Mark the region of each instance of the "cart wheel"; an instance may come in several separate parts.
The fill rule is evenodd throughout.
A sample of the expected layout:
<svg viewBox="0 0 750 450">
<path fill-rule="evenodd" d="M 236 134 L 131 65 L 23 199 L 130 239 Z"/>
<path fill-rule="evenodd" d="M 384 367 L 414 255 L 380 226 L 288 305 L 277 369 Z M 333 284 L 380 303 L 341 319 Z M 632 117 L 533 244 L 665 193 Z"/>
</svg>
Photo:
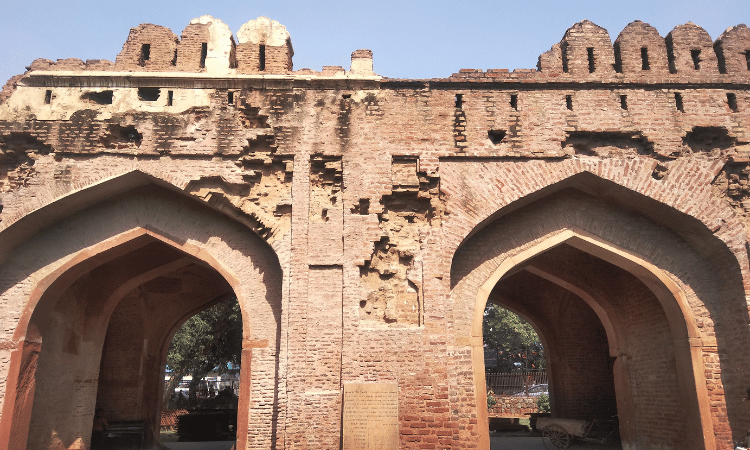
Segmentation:
<svg viewBox="0 0 750 450">
<path fill-rule="evenodd" d="M 569 448 L 572 442 L 572 437 L 562 428 L 556 425 L 550 425 L 542 430 L 542 440 L 545 447 L 549 450 L 563 450 Z"/>
</svg>

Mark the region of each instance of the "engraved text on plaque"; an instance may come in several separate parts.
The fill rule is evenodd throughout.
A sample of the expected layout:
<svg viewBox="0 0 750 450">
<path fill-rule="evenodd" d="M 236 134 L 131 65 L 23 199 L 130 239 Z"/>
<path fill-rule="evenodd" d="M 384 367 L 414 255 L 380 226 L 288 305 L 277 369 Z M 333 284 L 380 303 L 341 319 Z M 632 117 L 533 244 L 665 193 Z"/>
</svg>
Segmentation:
<svg viewBox="0 0 750 450">
<path fill-rule="evenodd" d="M 399 448 L 398 410 L 398 387 L 396 383 L 344 383 L 343 416 L 343 450 L 391 450 Z"/>
</svg>

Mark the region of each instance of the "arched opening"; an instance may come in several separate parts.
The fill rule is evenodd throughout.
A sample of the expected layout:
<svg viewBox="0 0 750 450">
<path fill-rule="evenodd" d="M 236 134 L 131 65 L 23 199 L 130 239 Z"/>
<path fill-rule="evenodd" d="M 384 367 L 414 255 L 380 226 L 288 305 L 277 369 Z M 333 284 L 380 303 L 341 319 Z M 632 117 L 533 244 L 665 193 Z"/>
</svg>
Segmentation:
<svg viewBox="0 0 750 450">
<path fill-rule="evenodd" d="M 167 352 L 162 401 L 163 405 L 160 438 L 163 443 L 178 440 L 216 441 L 232 441 L 226 444 L 227 450 L 236 438 L 237 411 L 240 377 L 242 342 L 242 315 L 238 300 L 232 295 L 195 314 L 183 322 L 172 336 Z"/>
<path fill-rule="evenodd" d="M 528 414 L 547 414 L 549 410 L 549 383 L 545 353 L 545 339 L 538 329 L 538 324 L 532 322 L 527 316 L 491 297 L 485 307 L 483 324 L 483 341 L 485 356 L 485 375 L 490 432 L 509 426 L 514 429 L 524 418 L 524 424 Z M 535 423 L 535 415 L 532 428 Z"/>
<path fill-rule="evenodd" d="M 38 448 L 83 448 L 89 441 L 95 406 L 102 406 L 113 419 L 144 421 L 148 445 L 154 432 L 158 433 L 166 351 L 173 332 L 186 318 L 228 296 L 236 295 L 243 313 L 242 383 L 238 422 L 238 448 L 244 448 L 252 438 L 271 442 L 277 433 L 281 296 L 282 270 L 272 249 L 250 230 L 200 202 L 150 183 L 91 203 L 79 211 L 55 221 L 18 246 L 11 267 L 22 271 L 10 274 L 18 281 L 4 295 L 25 295 L 16 337 L 22 343 L 12 356 L 3 412 L 2 439 L 13 449 Z M 40 254 L 39 248 L 50 249 Z"/>
<path fill-rule="evenodd" d="M 464 243 L 456 253 L 452 267 L 453 299 L 473 298 L 472 316 L 466 324 L 472 345 L 477 399 L 486 394 L 481 351 L 482 313 L 488 300 L 503 305 L 532 318 L 546 338 L 554 416 L 575 419 L 603 418 L 618 413 L 624 449 L 669 448 L 715 448 L 700 333 L 693 312 L 714 299 L 705 294 L 711 268 L 682 238 L 650 220 L 580 191 L 569 189 L 541 198 L 487 224 Z M 484 413 L 480 407 L 476 411 L 481 424 Z M 703 278 L 686 284 L 685 279 Z"/>
</svg>

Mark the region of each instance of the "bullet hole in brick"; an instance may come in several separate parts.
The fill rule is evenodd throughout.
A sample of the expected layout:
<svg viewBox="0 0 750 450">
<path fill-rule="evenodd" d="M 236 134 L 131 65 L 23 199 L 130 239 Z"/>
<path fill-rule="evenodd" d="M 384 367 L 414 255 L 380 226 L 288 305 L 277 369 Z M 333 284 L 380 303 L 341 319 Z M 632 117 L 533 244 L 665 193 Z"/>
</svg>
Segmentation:
<svg viewBox="0 0 750 450">
<path fill-rule="evenodd" d="M 683 138 L 683 144 L 689 147 L 693 152 L 710 152 L 714 150 L 724 150 L 736 145 L 736 139 L 730 135 L 728 130 L 724 127 L 693 127 Z"/>
<path fill-rule="evenodd" d="M 261 71 L 265 71 L 266 69 L 266 46 L 262 44 L 259 47 L 259 70 Z"/>
<path fill-rule="evenodd" d="M 133 148 L 133 145 L 140 146 L 143 136 L 133 125 L 126 126 L 122 126 L 118 124 L 110 124 L 107 128 L 107 132 L 100 138 L 105 147 L 110 148 Z"/>
<path fill-rule="evenodd" d="M 620 95 L 620 103 L 621 109 L 626 110 L 628 109 L 627 99 L 627 95 Z"/>
<path fill-rule="evenodd" d="M 652 172 L 652 178 L 658 180 L 660 180 L 664 178 L 667 173 L 668 169 L 667 167 L 661 164 L 657 163 L 657 164 Z"/>
<path fill-rule="evenodd" d="M 737 112 L 738 111 L 738 107 L 736 95 L 733 93 L 727 93 L 727 102 L 729 107 L 733 112 Z"/>
<path fill-rule="evenodd" d="M 160 89 L 152 87 L 139 87 L 138 90 L 138 96 L 141 101 L 155 101 L 159 99 L 160 93 Z"/>
<path fill-rule="evenodd" d="M 588 63 L 589 72 L 594 74 L 595 70 L 594 49 L 593 47 L 588 47 L 587 49 Z"/>
<path fill-rule="evenodd" d="M 570 95 L 566 95 L 566 107 L 567 109 L 572 111 L 573 109 L 573 105 L 572 96 Z"/>
<path fill-rule="evenodd" d="M 136 142 L 140 143 L 143 137 L 137 130 L 134 126 L 128 126 L 123 131 L 124 138 L 129 142 Z"/>
<path fill-rule="evenodd" d="M 511 94 L 510 99 L 510 105 L 513 110 L 518 110 L 518 98 L 517 94 Z"/>
<path fill-rule="evenodd" d="M 369 213 L 370 201 L 369 197 L 368 199 L 360 199 L 359 202 L 359 214 L 362 215 L 368 215 Z"/>
<path fill-rule="evenodd" d="M 360 308 L 364 308 L 363 309 L 367 306 L 367 301 L 365 300 L 361 300 L 360 303 Z"/>
<path fill-rule="evenodd" d="M 676 93 L 674 94 L 675 98 L 675 105 L 677 110 L 681 112 L 684 112 L 684 108 L 682 95 L 680 93 Z"/>
<path fill-rule="evenodd" d="M 44 99 L 44 103 L 46 104 L 50 104 L 51 102 L 52 91 L 50 90 L 46 90 Z"/>
<path fill-rule="evenodd" d="M 87 101 L 102 105 L 109 104 L 113 103 L 113 90 L 107 90 L 100 92 L 87 92 L 81 95 L 81 99 Z"/>
<path fill-rule="evenodd" d="M 173 103 L 174 95 L 173 91 L 169 90 L 168 93 L 167 102 L 167 106 L 173 106 Z"/>
<path fill-rule="evenodd" d="M 641 50 L 642 70 L 650 70 L 650 65 L 648 53 L 648 49 L 646 47 L 642 47 Z"/>
<path fill-rule="evenodd" d="M 461 109 L 463 104 L 463 94 L 456 94 L 455 99 L 455 108 Z"/>
<path fill-rule="evenodd" d="M 202 43 L 201 46 L 200 68 L 205 68 L 206 61 L 207 55 L 207 43 Z"/>
<path fill-rule="evenodd" d="M 701 57 L 700 59 L 701 50 L 697 49 L 693 49 L 692 51 L 691 49 L 691 57 L 694 65 L 694 69 L 698 70 L 700 69 Z"/>
<path fill-rule="evenodd" d="M 141 46 L 141 50 L 140 54 L 139 63 L 140 66 L 144 66 L 146 61 L 150 60 L 150 44 L 142 44 Z"/>
<path fill-rule="evenodd" d="M 489 130 L 488 132 L 488 136 L 491 142 L 496 145 L 503 141 L 505 139 L 507 132 L 506 130 Z"/>
<path fill-rule="evenodd" d="M 653 144 L 639 132 L 602 132 L 580 131 L 570 131 L 568 135 L 567 139 L 561 143 L 563 149 L 574 152 L 574 154 L 592 156 L 618 156 L 639 154 L 640 155 L 648 155 L 653 154 Z"/>
</svg>

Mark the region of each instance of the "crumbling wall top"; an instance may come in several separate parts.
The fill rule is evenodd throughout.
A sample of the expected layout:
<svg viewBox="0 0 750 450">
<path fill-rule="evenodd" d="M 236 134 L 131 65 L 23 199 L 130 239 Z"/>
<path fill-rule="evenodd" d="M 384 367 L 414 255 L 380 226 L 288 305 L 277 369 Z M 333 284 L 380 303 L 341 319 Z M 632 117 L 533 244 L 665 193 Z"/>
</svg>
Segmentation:
<svg viewBox="0 0 750 450">
<path fill-rule="evenodd" d="M 603 73 L 607 74 L 614 72 L 614 56 L 611 39 L 607 30 L 588 20 L 585 20 L 574 25 L 567 30 L 561 42 L 563 71 L 578 75 L 583 74 Z"/>
<path fill-rule="evenodd" d="M 710 35 L 701 27 L 691 22 L 677 26 L 667 35 L 666 42 L 669 60 L 670 72 L 675 73 L 686 73 L 699 72 L 707 74 L 719 74 L 718 62 Z"/>
<path fill-rule="evenodd" d="M 216 74 L 229 73 L 231 68 L 235 66 L 235 42 L 229 26 L 208 14 L 192 20 L 187 27 L 183 30 L 179 47 L 177 64 L 181 70 L 192 72 L 204 71 L 208 73 Z"/>
<path fill-rule="evenodd" d="M 263 16 L 243 24 L 237 34 L 239 44 L 247 43 L 256 44 L 261 44 L 269 46 L 282 46 L 287 44 L 291 45 L 290 35 L 285 26 L 276 21 Z"/>
<path fill-rule="evenodd" d="M 665 40 L 654 27 L 641 21 L 637 20 L 627 25 L 618 36 L 614 44 L 617 68 L 621 73 L 632 74 L 666 74 L 668 70 L 668 59 Z"/>
<path fill-rule="evenodd" d="M 720 71 L 723 73 L 748 73 L 750 70 L 750 29 L 744 23 L 736 26 L 728 28 L 717 40 L 714 45 L 719 61 Z"/>
<path fill-rule="evenodd" d="M 147 23 L 131 29 L 128 38 L 115 62 L 115 69 L 126 71 L 167 71 L 175 65 L 177 46 L 180 40 L 173 31 L 163 26 Z"/>
</svg>

